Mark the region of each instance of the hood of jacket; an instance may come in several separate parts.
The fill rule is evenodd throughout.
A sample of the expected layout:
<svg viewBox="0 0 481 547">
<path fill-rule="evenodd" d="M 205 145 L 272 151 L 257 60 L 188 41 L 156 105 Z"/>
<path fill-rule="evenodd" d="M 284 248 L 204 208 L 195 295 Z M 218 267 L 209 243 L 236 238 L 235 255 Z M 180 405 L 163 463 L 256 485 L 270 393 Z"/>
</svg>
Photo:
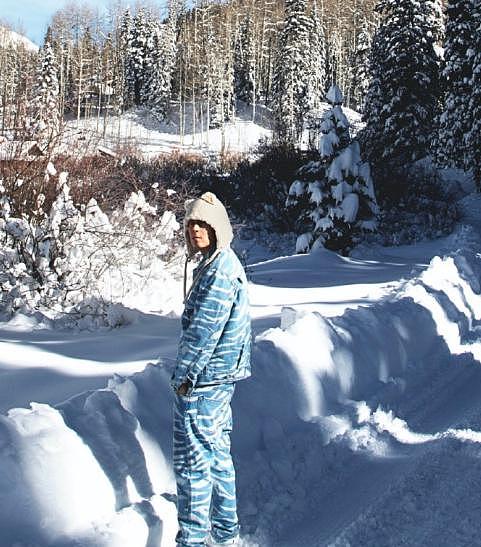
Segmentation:
<svg viewBox="0 0 481 547">
<path fill-rule="evenodd" d="M 229 247 L 233 237 L 232 229 L 227 212 L 224 206 L 216 196 L 211 192 L 207 192 L 195 199 L 187 200 L 185 204 L 184 230 L 185 238 L 188 254 L 188 256 L 193 256 L 196 252 L 191 244 L 188 232 L 188 223 L 191 219 L 205 222 L 211 226 L 215 232 L 216 238 L 216 251 Z"/>
</svg>

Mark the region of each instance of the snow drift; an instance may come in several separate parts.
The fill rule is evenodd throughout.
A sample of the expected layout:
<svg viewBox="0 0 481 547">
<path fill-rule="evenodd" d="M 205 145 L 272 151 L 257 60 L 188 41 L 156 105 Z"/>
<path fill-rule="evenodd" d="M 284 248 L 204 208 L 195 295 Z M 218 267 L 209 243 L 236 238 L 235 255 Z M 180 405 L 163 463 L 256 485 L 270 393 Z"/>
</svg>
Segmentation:
<svg viewBox="0 0 481 547">
<path fill-rule="evenodd" d="M 373 538 L 386 538 L 376 527 L 375 517 L 384 511 L 389 517 L 399 494 L 407 501 L 417 491 L 403 479 L 385 493 L 382 478 L 387 472 L 413 478 L 419 475 L 418 463 L 428 469 L 429 453 L 445 464 L 453 446 L 462 452 L 467 462 L 475 459 L 467 451 L 481 443 L 481 434 L 467 427 L 444 428 L 441 412 L 435 421 L 430 411 L 434 383 L 443 384 L 445 389 L 463 373 L 467 382 L 480 378 L 475 365 L 480 358 L 481 254 L 462 252 L 435 258 L 420 276 L 405 282 L 402 290 L 373 304 L 345 311 L 341 316 L 328 318 L 317 313 L 284 308 L 279 325 L 256 336 L 253 355 L 253 378 L 239 384 L 234 401 L 235 430 L 232 444 L 238 471 L 239 510 L 245 545 L 373 545 Z M 171 457 L 171 391 L 169 385 L 171 362 L 163 360 L 129 377 L 114 376 L 105 389 L 82 393 L 55 407 L 32 403 L 30 409 L 13 409 L 0 419 L 0 521 L 1 545 L 72 546 L 172 546 L 176 530 L 175 493 Z M 406 544 L 419 533 L 419 525 L 402 527 Z M 345 494 L 353 484 L 361 485 L 362 500 Z M 355 519 L 361 505 L 372 511 L 358 524 Z M 455 526 L 449 538 L 455 545 L 461 534 Z M 351 515 L 354 523 L 346 529 L 343 520 Z M 405 457 L 408 450 L 416 450 L 414 460 Z M 441 545 L 426 537 L 423 545 Z M 474 471 L 466 474 L 466 480 L 473 481 Z M 446 496 L 437 502 L 446 507 Z M 449 422 L 457 415 L 453 407 Z M 371 525 L 371 535 L 362 532 Z"/>
</svg>

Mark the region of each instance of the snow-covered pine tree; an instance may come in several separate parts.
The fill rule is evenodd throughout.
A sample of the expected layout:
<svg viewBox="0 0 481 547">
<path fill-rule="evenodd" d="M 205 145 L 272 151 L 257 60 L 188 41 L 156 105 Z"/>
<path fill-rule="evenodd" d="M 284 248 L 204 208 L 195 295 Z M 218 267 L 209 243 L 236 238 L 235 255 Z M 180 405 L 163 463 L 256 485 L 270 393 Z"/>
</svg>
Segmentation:
<svg viewBox="0 0 481 547">
<path fill-rule="evenodd" d="M 155 115 L 161 120 L 166 118 L 171 97 L 172 79 L 172 75 L 175 63 L 176 47 L 176 25 L 175 18 L 169 18 L 168 22 L 156 27 L 154 37 L 153 35 L 154 47 L 152 54 L 152 66 L 150 72 L 149 79 L 146 84 L 147 89 L 148 101 L 147 101 Z"/>
<path fill-rule="evenodd" d="M 198 8 L 200 22 L 199 27 L 202 42 L 198 72 L 202 102 L 202 110 L 205 114 L 207 144 L 209 137 L 208 129 L 223 128 L 224 122 L 232 119 L 235 110 L 233 38 L 231 21 L 227 18 L 223 19 L 221 13 L 216 9 L 214 4 L 207 3 Z"/>
<path fill-rule="evenodd" d="M 441 76 L 444 93 L 443 104 L 443 110 L 439 120 L 439 132 L 436 144 L 436 160 L 440 165 L 464 168 L 467 160 L 466 136 L 470 129 L 472 123 L 469 113 L 469 102 L 471 93 L 472 65 L 473 60 L 469 53 L 473 51 L 473 44 L 475 37 L 475 27 L 473 15 L 474 0 L 450 0 L 447 7 L 446 18 L 446 27 L 444 49 L 444 62 Z"/>
<path fill-rule="evenodd" d="M 59 93 L 58 68 L 52 47 L 47 41 L 40 52 L 36 83 L 33 92 L 33 96 L 30 105 L 30 114 L 28 123 L 29 127 L 28 130 L 32 137 L 39 138 L 49 141 L 56 135 L 60 127 L 61 115 L 59 105 Z"/>
<path fill-rule="evenodd" d="M 134 104 L 134 69 L 131 54 L 131 48 L 133 25 L 133 20 L 129 9 L 127 8 L 124 12 L 121 19 L 119 33 L 119 42 L 120 56 L 122 60 L 123 70 L 117 79 L 120 88 L 123 92 L 123 98 L 117 102 L 122 107 L 128 108 Z"/>
<path fill-rule="evenodd" d="M 55 41 L 53 35 L 52 27 L 49 25 L 45 34 L 43 42 L 43 46 L 45 46 L 48 42 L 54 51 L 55 49 Z"/>
<path fill-rule="evenodd" d="M 234 68 L 234 52 L 233 45 L 231 42 L 231 46 L 227 49 L 226 54 L 224 59 L 222 91 L 223 103 L 223 120 L 229 122 L 233 120 L 235 115 L 236 106 Z M 226 41 L 231 41 L 230 37 L 227 37 Z"/>
<path fill-rule="evenodd" d="M 378 210 L 369 164 L 361 161 L 359 142 L 350 138 L 349 123 L 342 109 L 343 96 L 338 87 L 334 85 L 329 90 L 326 97 L 331 105 L 330 109 L 324 113 L 321 124 L 322 134 L 320 140 L 318 161 L 311 161 L 299 169 L 296 180 L 291 185 L 286 205 L 298 215 L 297 223 L 299 235 L 296 245 L 296 252 L 306 252 L 315 247 L 320 246 L 347 253 L 358 240 L 362 232 L 376 230 Z"/>
<path fill-rule="evenodd" d="M 472 67 L 471 94 L 469 102 L 469 110 L 470 130 L 466 137 L 467 149 L 466 168 L 471 169 L 473 173 L 475 181 L 479 190 L 481 190 L 481 0 L 475 0 L 473 7 L 473 18 L 475 31 L 472 49 L 470 52 L 470 58 Z"/>
<path fill-rule="evenodd" d="M 269 104 L 271 100 L 272 85 L 274 65 L 273 53 L 278 37 L 277 27 L 278 21 L 278 2 L 275 0 L 264 0 L 261 8 L 258 13 L 260 14 L 260 36 L 258 41 L 259 55 L 259 66 L 257 72 L 258 88 L 259 97 L 263 98 L 265 104 Z"/>
<path fill-rule="evenodd" d="M 150 57 L 153 47 L 152 29 L 147 17 L 146 12 L 142 7 L 133 19 L 130 32 L 127 36 L 126 59 L 126 73 L 125 78 L 128 91 L 128 95 L 132 96 L 134 105 L 141 105 L 144 98 L 145 87 L 146 69 L 151 61 Z M 128 19 L 125 20 L 127 26 Z"/>
<path fill-rule="evenodd" d="M 408 164 L 428 154 L 433 133 L 433 124 L 439 109 L 439 55 L 437 44 L 441 36 L 442 13 L 440 0 L 380 0 L 376 8 L 383 17 L 381 24 L 374 36 L 370 61 L 371 80 L 364 107 L 365 128 L 362 134 L 362 141 L 365 154 L 373 165 L 389 168 Z"/>
<path fill-rule="evenodd" d="M 216 44 L 218 54 L 211 57 L 209 65 L 211 70 L 208 77 L 209 95 L 209 129 L 220 128 L 229 118 L 229 114 L 231 111 L 231 103 L 227 100 L 227 96 L 233 97 L 233 93 L 229 93 L 229 86 L 233 87 L 233 73 L 229 73 L 229 64 L 227 60 L 222 58 L 219 54 L 220 50 L 220 44 Z"/>
<path fill-rule="evenodd" d="M 140 90 L 140 105 L 146 105 L 150 104 L 151 96 L 151 90 L 158 85 L 158 80 L 162 79 L 161 42 L 162 38 L 161 26 L 159 21 L 153 17 L 151 13 L 143 12 L 143 48 L 142 61 L 143 69 L 139 70 Z"/>
<path fill-rule="evenodd" d="M 146 67 L 146 75 L 142 102 L 149 105 L 154 115 L 160 120 L 164 120 L 167 114 L 171 96 L 171 83 L 172 75 L 175 59 L 175 25 L 173 28 L 169 22 L 160 25 L 151 23 L 151 38 L 149 42 L 152 46 L 149 56 L 149 63 Z"/>
<path fill-rule="evenodd" d="M 243 101 L 249 105 L 254 103 L 256 77 L 255 70 L 255 56 L 252 15 L 250 11 L 241 22 L 235 39 L 234 54 L 234 66 L 235 90 L 236 98 Z"/>
<path fill-rule="evenodd" d="M 274 116 L 275 132 L 279 140 L 286 142 L 294 143 L 298 141 L 301 134 L 305 115 L 309 109 L 309 55 L 310 45 L 309 41 L 312 22 L 306 12 L 307 0 L 286 0 L 284 25 L 281 31 L 279 47 L 276 58 L 273 79 L 272 107 Z"/>
<path fill-rule="evenodd" d="M 353 73 L 352 90 L 353 106 L 357 111 L 362 112 L 364 107 L 364 103 L 369 85 L 369 57 L 371 49 L 372 38 L 369 30 L 368 21 L 364 18 L 361 30 L 357 35 L 356 46 L 353 62 Z"/>
<path fill-rule="evenodd" d="M 321 19 L 321 13 L 318 7 L 317 0 L 314 0 L 311 9 L 310 18 L 311 22 L 309 34 L 308 79 L 308 96 L 307 98 L 310 110 L 315 110 L 319 108 L 320 103 L 323 99 L 326 88 L 326 50 L 325 37 Z"/>
</svg>

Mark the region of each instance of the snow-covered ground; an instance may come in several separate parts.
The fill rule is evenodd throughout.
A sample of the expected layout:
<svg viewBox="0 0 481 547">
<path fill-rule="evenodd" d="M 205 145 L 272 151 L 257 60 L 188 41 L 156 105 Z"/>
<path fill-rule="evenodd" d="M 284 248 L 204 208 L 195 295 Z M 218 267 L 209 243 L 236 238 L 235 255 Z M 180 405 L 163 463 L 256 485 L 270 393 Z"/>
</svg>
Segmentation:
<svg viewBox="0 0 481 547">
<path fill-rule="evenodd" d="M 194 120 L 191 103 L 187 103 L 184 108 L 182 122 L 178 108 L 173 104 L 167 120 L 161 123 L 153 117 L 149 109 L 140 108 L 132 109 L 119 116 L 82 118 L 79 123 L 74 119 L 67 123 L 64 142 L 70 148 L 73 142 L 82 147 L 93 150 L 100 144 L 112 149 L 128 147 L 141 151 L 145 157 L 154 157 L 161 153 L 169 153 L 173 150 L 188 152 L 214 154 L 221 152 L 238 153 L 248 153 L 255 149 L 261 141 L 270 141 L 272 137 L 272 113 L 264 106 L 259 104 L 255 107 L 239 104 L 235 119 L 221 128 L 207 130 L 205 117 L 196 108 L 196 115 Z M 355 134 L 362 125 L 359 113 L 346 107 L 342 108 L 352 125 L 352 130 Z M 318 116 L 331 106 L 327 103 L 323 103 Z M 306 131 L 305 142 L 309 138 Z"/>
<path fill-rule="evenodd" d="M 260 243 L 245 242 L 255 338 L 252 379 L 239 383 L 234 400 L 233 450 L 238 472 L 238 493 L 243 546 L 275 547 L 358 546 L 480 546 L 481 459 L 481 254 L 481 196 L 472 194 L 463 199 L 464 219 L 450 237 L 406 247 L 364 249 L 354 258 L 343 258 L 328 251 L 276 258 Z M 180 325 L 176 314 L 162 315 L 144 308 L 134 323 L 112 331 L 76 332 L 51 329 L 36 318 L 21 316 L 0 325 L 0 460 L 0 547 L 171 547 L 176 530 L 175 495 L 171 457 L 171 396 L 169 377 Z"/>
<path fill-rule="evenodd" d="M 0 26 L 0 47 L 2 48 L 10 46 L 17 47 L 22 47 L 29 51 L 34 52 L 38 52 L 39 47 L 26 37 L 20 34 L 1 25 Z"/>
<path fill-rule="evenodd" d="M 130 110 L 119 116 L 115 116 L 81 119 L 79 124 L 76 120 L 68 122 L 66 136 L 67 142 L 69 146 L 80 137 L 86 146 L 104 145 L 112 149 L 128 147 L 141 151 L 145 157 L 153 157 L 161 153 L 169 153 L 173 150 L 200 153 L 237 152 L 246 153 L 257 146 L 262 139 L 270 139 L 272 132 L 270 126 L 270 114 L 260 107 L 253 112 L 251 108 L 240 110 L 232 123 L 226 123 L 223 129 L 207 129 L 205 119 L 202 124 L 199 112 L 193 120 L 191 104 L 187 104 L 181 123 L 178 109 L 173 105 L 167 121 L 160 122 L 153 117 L 149 109 L 138 108 Z"/>
</svg>

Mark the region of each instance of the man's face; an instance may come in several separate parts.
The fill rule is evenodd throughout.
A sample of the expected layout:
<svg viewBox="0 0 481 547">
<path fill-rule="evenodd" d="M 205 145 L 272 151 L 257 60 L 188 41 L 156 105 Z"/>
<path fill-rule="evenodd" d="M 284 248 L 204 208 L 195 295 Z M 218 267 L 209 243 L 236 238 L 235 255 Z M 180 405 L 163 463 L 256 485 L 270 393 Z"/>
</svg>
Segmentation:
<svg viewBox="0 0 481 547">
<path fill-rule="evenodd" d="M 204 221 L 194 220 L 189 220 L 187 227 L 191 245 L 196 251 L 205 252 L 209 249 L 214 242 L 215 238 L 215 233 L 212 227 Z"/>
</svg>

